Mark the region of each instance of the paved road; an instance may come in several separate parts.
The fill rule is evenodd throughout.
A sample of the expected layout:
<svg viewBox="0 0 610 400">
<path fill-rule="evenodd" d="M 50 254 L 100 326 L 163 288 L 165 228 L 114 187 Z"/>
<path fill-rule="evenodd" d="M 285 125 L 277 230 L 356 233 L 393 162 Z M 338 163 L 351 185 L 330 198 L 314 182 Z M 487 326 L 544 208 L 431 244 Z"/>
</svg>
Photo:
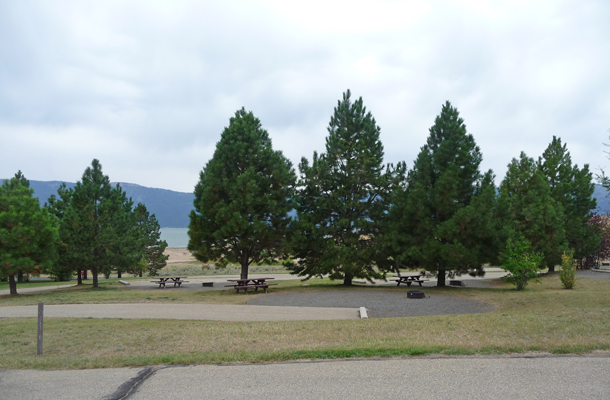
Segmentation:
<svg viewBox="0 0 610 400">
<path fill-rule="evenodd" d="M 232 399 L 236 398 L 293 399 L 333 399 L 337 398 L 370 399 L 402 398 L 468 400 L 479 399 L 610 399 L 610 356 L 564 356 L 560 357 L 515 358 L 508 357 L 406 358 L 283 363 L 256 365 L 150 367 L 118 369 L 64 371 L 0 370 L 0 391 L 3 400 L 36 399 L 110 399 L 151 400 L 171 398 L 188 399 Z"/>
<path fill-rule="evenodd" d="M 112 318 L 135 319 L 173 319 L 196 320 L 249 321 L 275 321 L 360 319 L 360 308 L 318 307 L 293 307 L 246 305 L 190 304 L 69 304 L 67 305 L 44 305 L 44 318 L 64 317 L 77 318 Z M 0 307 L 0 318 L 37 317 L 37 306 L 14 306 L 12 307 Z"/>
</svg>

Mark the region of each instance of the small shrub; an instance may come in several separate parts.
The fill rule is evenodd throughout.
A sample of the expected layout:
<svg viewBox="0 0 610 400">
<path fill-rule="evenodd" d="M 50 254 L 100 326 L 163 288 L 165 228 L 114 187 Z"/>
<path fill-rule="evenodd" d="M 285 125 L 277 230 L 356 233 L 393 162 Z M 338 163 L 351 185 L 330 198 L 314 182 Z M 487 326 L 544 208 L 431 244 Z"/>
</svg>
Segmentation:
<svg viewBox="0 0 610 400">
<path fill-rule="evenodd" d="M 70 281 L 75 274 L 74 271 L 70 270 L 58 270 L 53 273 L 49 273 L 49 275 L 50 279 L 56 282 L 59 282 Z"/>
<path fill-rule="evenodd" d="M 571 254 L 568 254 L 564 252 L 562 256 L 562 270 L 559 276 L 563 286 L 566 289 L 571 289 L 574 287 L 576 276 L 576 265 Z"/>
<path fill-rule="evenodd" d="M 540 254 L 531 251 L 531 243 L 521 235 L 514 233 L 508 240 L 506 246 L 505 251 L 500 254 L 501 267 L 511 274 L 507 279 L 517 286 L 517 290 L 523 290 L 527 284 L 529 279 L 536 278 L 538 275 L 540 265 L 543 258 Z"/>
</svg>

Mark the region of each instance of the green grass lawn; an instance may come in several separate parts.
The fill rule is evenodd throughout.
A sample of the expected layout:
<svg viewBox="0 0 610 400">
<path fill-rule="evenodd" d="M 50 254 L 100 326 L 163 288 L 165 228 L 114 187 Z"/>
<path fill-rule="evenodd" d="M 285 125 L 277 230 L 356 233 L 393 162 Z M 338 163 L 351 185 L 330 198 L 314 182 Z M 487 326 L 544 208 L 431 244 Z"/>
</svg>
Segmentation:
<svg viewBox="0 0 610 400">
<path fill-rule="evenodd" d="M 65 282 L 43 281 L 30 281 L 32 282 L 17 283 L 17 291 L 24 288 L 29 288 L 45 286 L 50 286 L 65 285 L 76 284 L 76 281 L 70 282 Z M 9 290 L 9 282 L 0 282 L 0 290 Z"/>
<path fill-rule="evenodd" d="M 441 354 L 492 354 L 533 352 L 568 353 L 582 353 L 610 350 L 610 280 L 578 279 L 574 290 L 562 289 L 558 276 L 553 274 L 541 278 L 541 284 L 530 284 L 525 291 L 517 292 L 512 286 L 499 281 L 497 287 L 484 289 L 468 287 L 457 289 L 426 288 L 426 293 L 454 293 L 494 305 L 495 312 L 480 314 L 328 321 L 243 322 L 163 320 L 77 319 L 45 319 L 44 354 L 36 357 L 36 318 L 0 319 L 0 368 L 89 368 L 165 364 L 181 364 L 278 361 L 300 359 Z M 233 291 L 142 291 L 130 289 L 109 280 L 96 290 L 89 286 L 10 297 L 0 297 L 0 306 L 34 304 L 97 303 L 164 302 L 241 304 L 257 295 L 238 295 Z M 336 283 L 312 279 L 309 286 L 303 287 L 300 280 L 279 281 L 273 292 L 337 289 Z M 344 288 L 344 290 L 405 290 L 397 287 L 364 288 Z"/>
</svg>

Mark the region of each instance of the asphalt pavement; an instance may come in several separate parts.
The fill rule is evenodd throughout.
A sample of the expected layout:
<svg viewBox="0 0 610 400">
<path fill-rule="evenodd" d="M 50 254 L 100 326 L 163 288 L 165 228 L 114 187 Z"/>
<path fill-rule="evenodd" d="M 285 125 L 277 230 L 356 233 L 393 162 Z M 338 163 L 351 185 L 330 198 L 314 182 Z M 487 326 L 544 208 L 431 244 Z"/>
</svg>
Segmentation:
<svg viewBox="0 0 610 400">
<path fill-rule="evenodd" d="M 36 400 L 58 399 L 73 400 L 102 399 L 157 400 L 170 398 L 187 399 L 231 399 L 235 398 L 294 399 L 386 399 L 403 398 L 460 400 L 495 399 L 582 399 L 593 400 L 610 398 L 610 355 L 596 356 L 494 357 L 435 357 L 345 360 L 258 364 L 181 366 L 163 366 L 136 368 L 64 371 L 0 370 L 0 392 L 3 400 Z"/>
</svg>

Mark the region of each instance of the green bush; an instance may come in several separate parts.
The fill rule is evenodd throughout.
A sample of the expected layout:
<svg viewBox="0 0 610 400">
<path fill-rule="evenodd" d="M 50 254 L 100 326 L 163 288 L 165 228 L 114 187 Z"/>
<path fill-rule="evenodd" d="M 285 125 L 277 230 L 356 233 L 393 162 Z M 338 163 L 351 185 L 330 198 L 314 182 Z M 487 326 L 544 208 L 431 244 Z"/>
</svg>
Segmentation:
<svg viewBox="0 0 610 400">
<path fill-rule="evenodd" d="M 562 256 L 562 270 L 559 276 L 563 286 L 566 289 L 571 289 L 574 287 L 576 276 L 576 265 L 571 254 L 568 254 L 564 252 Z"/>
<path fill-rule="evenodd" d="M 57 282 L 70 281 L 74 275 L 74 271 L 57 271 L 54 273 L 50 273 L 49 276 L 53 281 Z"/>
<path fill-rule="evenodd" d="M 500 254 L 501 267 L 512 275 L 507 278 L 517 286 L 517 290 L 523 290 L 527 284 L 529 279 L 536 278 L 538 275 L 540 265 L 543 259 L 541 255 L 532 251 L 530 242 L 520 234 L 514 233 L 509 238 L 506 245 L 505 251 Z"/>
</svg>

